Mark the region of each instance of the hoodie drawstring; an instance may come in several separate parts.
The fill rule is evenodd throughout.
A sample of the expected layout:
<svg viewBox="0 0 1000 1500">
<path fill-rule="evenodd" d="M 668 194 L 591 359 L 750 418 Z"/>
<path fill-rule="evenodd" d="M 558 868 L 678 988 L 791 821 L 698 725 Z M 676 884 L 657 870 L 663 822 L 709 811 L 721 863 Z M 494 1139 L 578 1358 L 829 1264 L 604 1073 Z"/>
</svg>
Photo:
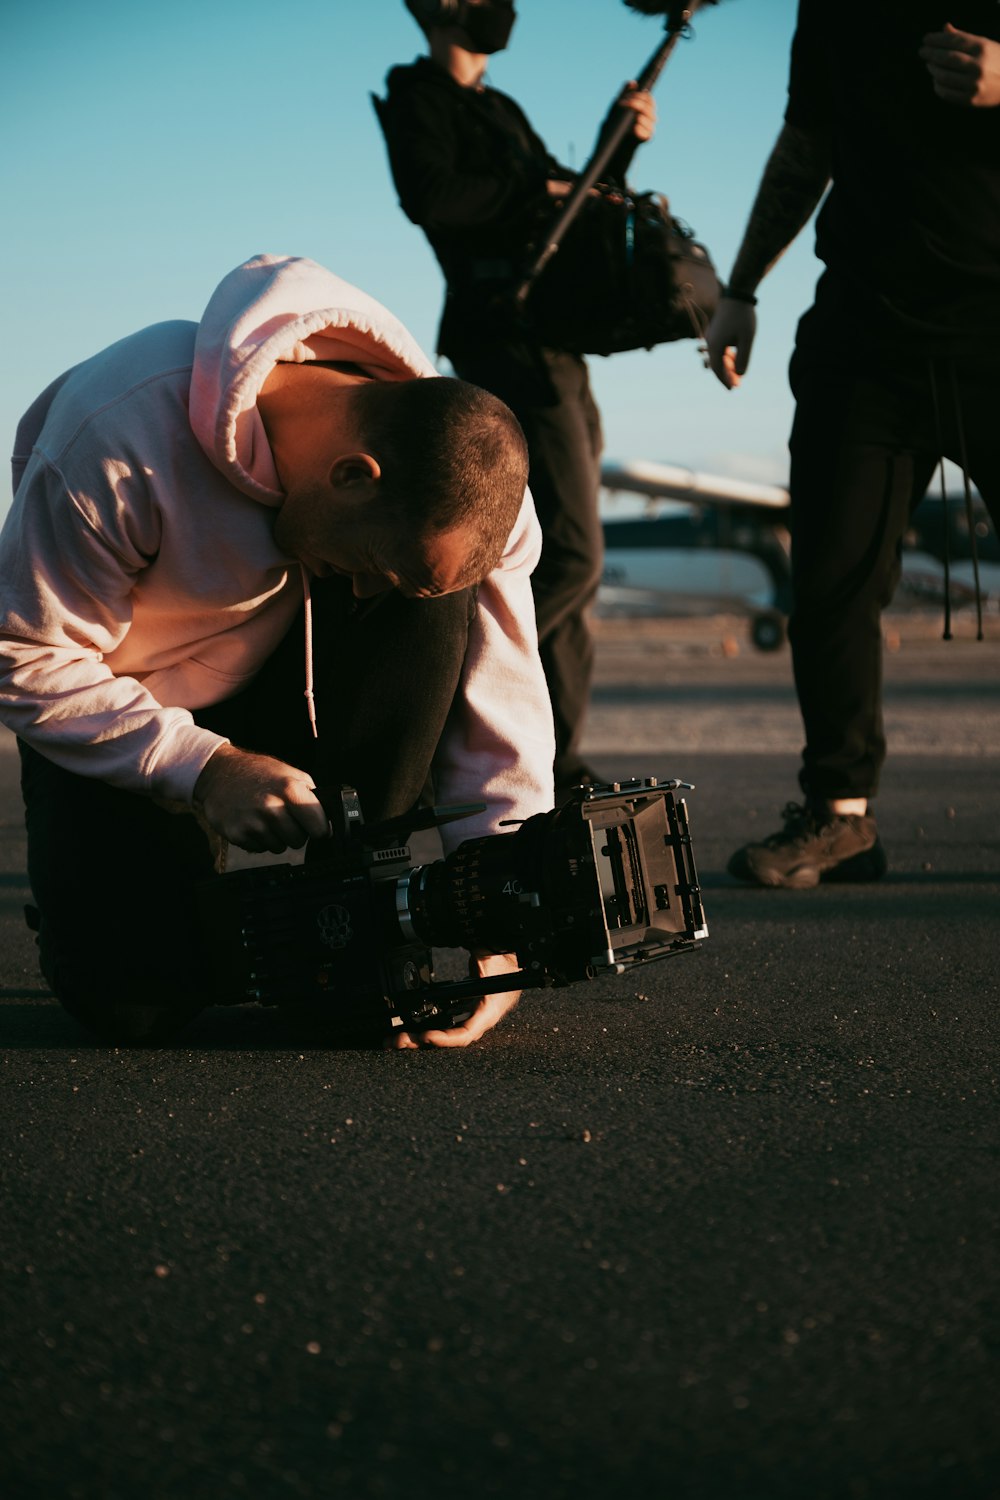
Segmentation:
<svg viewBox="0 0 1000 1500">
<path fill-rule="evenodd" d="M 306 700 L 308 715 L 313 737 L 318 739 L 318 729 L 315 705 L 313 649 L 312 602 L 308 572 L 304 565 L 300 564 L 304 601 L 305 665 L 305 684 L 304 695 Z"/>
<path fill-rule="evenodd" d="M 954 360 L 948 359 L 947 363 L 950 379 L 952 401 L 959 446 L 959 456 L 963 479 L 965 510 L 972 558 L 977 616 L 977 640 L 984 640 L 982 602 L 974 514 L 961 403 L 956 370 Z M 943 639 L 952 640 L 950 584 L 950 532 L 944 461 L 944 438 L 939 395 L 933 357 L 928 357 L 928 374 L 935 421 L 943 518 L 943 549 L 945 612 Z"/>
<path fill-rule="evenodd" d="M 950 531 L 943 450 L 944 444 L 943 431 L 938 390 L 933 358 L 928 356 L 928 374 L 933 406 L 939 459 L 938 469 L 940 480 L 943 526 L 944 607 L 945 611 L 943 639 L 947 641 L 953 638 L 951 626 L 950 567 Z"/>
<path fill-rule="evenodd" d="M 973 568 L 977 615 L 977 640 L 984 640 L 978 553 L 966 444 L 956 369 L 954 361 L 949 359 L 948 363 L 959 446 L 959 454 L 963 477 L 965 508 Z"/>
</svg>

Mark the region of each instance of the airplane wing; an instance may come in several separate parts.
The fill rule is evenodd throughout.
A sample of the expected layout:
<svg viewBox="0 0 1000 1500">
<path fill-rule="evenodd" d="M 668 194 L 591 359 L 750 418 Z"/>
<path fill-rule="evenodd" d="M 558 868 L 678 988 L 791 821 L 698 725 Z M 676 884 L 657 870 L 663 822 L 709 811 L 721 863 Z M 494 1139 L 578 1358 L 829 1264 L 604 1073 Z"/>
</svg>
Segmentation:
<svg viewBox="0 0 1000 1500">
<path fill-rule="evenodd" d="M 611 494 L 622 493 L 636 494 L 650 500 L 665 499 L 706 505 L 751 507 L 774 511 L 786 509 L 789 502 L 788 491 L 784 487 L 753 483 L 702 473 L 678 466 L 644 460 L 606 461 L 601 468 L 601 486 Z"/>
</svg>

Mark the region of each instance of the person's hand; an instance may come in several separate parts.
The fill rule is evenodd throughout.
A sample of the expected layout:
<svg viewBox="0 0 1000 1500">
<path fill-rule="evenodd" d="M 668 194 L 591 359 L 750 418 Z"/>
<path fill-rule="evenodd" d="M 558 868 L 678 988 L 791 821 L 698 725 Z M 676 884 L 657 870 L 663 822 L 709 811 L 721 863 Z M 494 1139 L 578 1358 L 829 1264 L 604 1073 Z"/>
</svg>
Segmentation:
<svg viewBox="0 0 1000 1500">
<path fill-rule="evenodd" d="M 656 106 L 652 94 L 647 90 L 640 90 L 636 81 L 630 81 L 618 100 L 619 104 L 634 111 L 633 133 L 640 142 L 649 141 L 654 135 L 657 118 Z"/>
<path fill-rule="evenodd" d="M 194 787 L 193 807 L 214 831 L 231 843 L 251 853 L 269 852 L 277 854 L 302 847 L 309 838 L 322 838 L 328 835 L 328 820 L 310 775 L 278 760 L 246 752 L 226 743 L 218 748 L 203 769 Z"/>
<path fill-rule="evenodd" d="M 926 34 L 918 55 L 926 64 L 933 83 L 934 93 L 945 102 L 959 106 L 994 107 L 1000 104 L 1000 42 L 960 31 L 948 22 L 943 31 Z"/>
<path fill-rule="evenodd" d="M 753 305 L 747 302 L 723 296 L 708 328 L 705 339 L 709 367 L 728 390 L 739 385 L 748 365 L 756 330 L 756 313 Z"/>
<path fill-rule="evenodd" d="M 464 1047 L 478 1040 L 517 1005 L 521 991 L 482 995 L 469 1018 L 464 1023 L 449 1030 L 433 1030 L 417 1033 L 398 1032 L 393 1034 L 387 1045 L 395 1051 L 419 1047 L 448 1048 Z M 484 977 L 518 971 L 520 966 L 514 954 L 472 954 L 469 967 L 470 975 Z"/>
</svg>

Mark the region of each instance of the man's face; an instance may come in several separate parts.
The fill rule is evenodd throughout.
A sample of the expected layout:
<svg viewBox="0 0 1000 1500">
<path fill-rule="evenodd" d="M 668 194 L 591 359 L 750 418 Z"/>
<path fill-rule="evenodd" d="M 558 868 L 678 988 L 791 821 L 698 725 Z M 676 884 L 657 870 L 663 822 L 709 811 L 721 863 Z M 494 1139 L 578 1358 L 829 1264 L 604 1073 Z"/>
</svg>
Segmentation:
<svg viewBox="0 0 1000 1500">
<path fill-rule="evenodd" d="M 326 491 L 289 493 L 276 517 L 273 537 L 283 552 L 301 562 L 314 577 L 342 576 L 351 578 L 353 595 L 360 600 L 394 588 L 411 598 L 437 597 L 466 586 L 461 576 L 476 535 L 467 527 L 459 527 L 418 542 L 402 531 L 372 519 L 373 504 L 339 503 Z"/>
</svg>

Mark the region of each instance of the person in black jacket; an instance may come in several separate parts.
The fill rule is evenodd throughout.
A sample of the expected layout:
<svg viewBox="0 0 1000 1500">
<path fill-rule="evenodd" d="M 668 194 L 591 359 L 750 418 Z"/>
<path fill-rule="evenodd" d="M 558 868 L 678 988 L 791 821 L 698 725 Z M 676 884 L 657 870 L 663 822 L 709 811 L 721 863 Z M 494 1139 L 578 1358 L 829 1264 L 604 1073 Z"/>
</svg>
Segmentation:
<svg viewBox="0 0 1000 1500">
<path fill-rule="evenodd" d="M 824 880 L 877 880 L 887 867 L 870 807 L 886 752 L 881 703 L 881 614 L 899 581 L 901 538 L 941 455 L 954 459 L 977 485 L 996 526 L 1000 521 L 1000 381 L 994 348 L 1000 331 L 1000 10 L 992 0 L 883 0 L 871 9 L 862 46 L 834 0 L 800 0 L 785 122 L 768 163 L 725 294 L 707 337 L 712 369 L 728 389 L 740 384 L 755 333 L 755 289 L 831 187 L 817 220 L 817 254 L 826 265 L 813 306 L 800 322 L 790 376 L 797 409 L 791 439 L 792 570 L 793 606 L 789 630 L 796 685 L 806 736 L 799 781 L 806 801 L 787 805 L 783 830 L 735 851 L 729 872 L 758 885 L 809 888 Z"/>
<path fill-rule="evenodd" d="M 600 578 L 603 552 L 598 503 L 601 426 L 583 357 L 544 346 L 493 312 L 489 291 L 524 266 L 530 244 L 551 216 L 553 205 L 571 190 L 574 174 L 552 157 L 514 100 L 483 83 L 489 56 L 505 47 L 515 16 L 514 4 L 494 0 L 404 0 L 429 42 L 429 55 L 389 72 L 386 99 L 376 103 L 403 212 L 424 230 L 444 273 L 447 288 L 437 351 L 449 359 L 457 375 L 498 395 L 514 412 L 524 429 L 530 455 L 530 485 L 543 531 L 543 553 L 532 580 L 541 655 L 553 707 L 556 736 L 556 798 L 592 774 L 581 757 L 579 744 L 592 675 L 593 648 L 588 615 Z M 638 142 L 652 136 L 656 112 L 650 95 L 630 84 L 622 98 L 635 112 L 635 128 L 612 162 L 608 175 L 621 180 Z"/>
</svg>

